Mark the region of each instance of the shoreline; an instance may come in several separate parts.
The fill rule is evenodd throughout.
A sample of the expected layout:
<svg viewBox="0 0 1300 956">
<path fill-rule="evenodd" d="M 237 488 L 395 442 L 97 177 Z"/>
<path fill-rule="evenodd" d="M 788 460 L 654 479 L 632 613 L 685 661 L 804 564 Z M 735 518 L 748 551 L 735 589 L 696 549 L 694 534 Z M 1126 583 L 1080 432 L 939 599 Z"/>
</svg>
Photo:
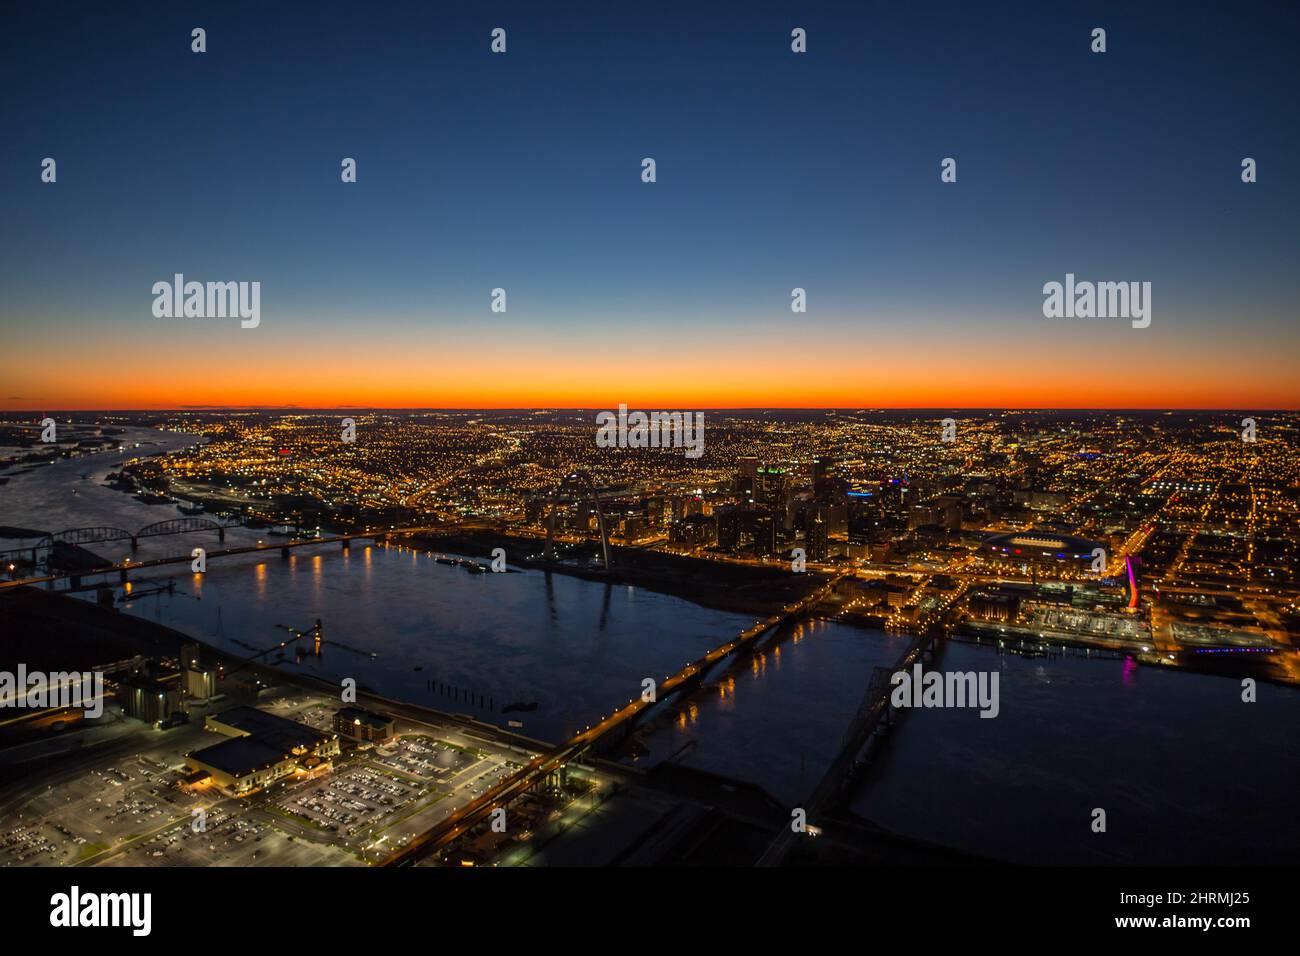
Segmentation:
<svg viewBox="0 0 1300 956">
<path fill-rule="evenodd" d="M 430 532 L 399 536 L 401 540 L 437 551 L 451 551 L 488 561 L 493 547 L 505 549 L 507 563 L 532 570 L 564 574 L 590 581 L 641 588 L 685 600 L 709 609 L 766 616 L 779 611 L 786 605 L 802 599 L 830 579 L 816 570 L 798 574 L 774 566 L 750 566 L 675 555 L 654 551 L 610 545 L 612 569 L 609 573 L 561 561 L 551 562 L 527 557 L 541 554 L 545 544 L 545 537 L 484 530 L 474 531 Z"/>
<path fill-rule="evenodd" d="M 284 684 L 331 697 L 339 688 L 322 678 L 281 669 L 241 657 L 198 637 L 148 619 L 105 608 L 61 592 L 50 592 L 34 587 L 16 589 L 0 594 L 0 606 L 6 613 L 6 622 L 17 631 L 38 622 L 50 630 L 62 629 L 64 642 L 101 645 L 116 640 L 116 654 L 131 650 L 146 657 L 179 656 L 183 645 L 197 644 L 214 665 L 221 664 L 229 674 L 239 670 L 264 680 L 267 690 Z M 554 745 L 472 717 L 389 698 L 371 689 L 357 687 L 357 704 L 372 701 L 375 706 L 418 713 L 461 729 L 493 734 L 502 745 L 545 749 Z M 74 657 L 56 666 L 72 669 L 86 667 L 77 658 L 79 649 L 65 646 L 56 648 L 63 654 L 74 653 Z"/>
</svg>

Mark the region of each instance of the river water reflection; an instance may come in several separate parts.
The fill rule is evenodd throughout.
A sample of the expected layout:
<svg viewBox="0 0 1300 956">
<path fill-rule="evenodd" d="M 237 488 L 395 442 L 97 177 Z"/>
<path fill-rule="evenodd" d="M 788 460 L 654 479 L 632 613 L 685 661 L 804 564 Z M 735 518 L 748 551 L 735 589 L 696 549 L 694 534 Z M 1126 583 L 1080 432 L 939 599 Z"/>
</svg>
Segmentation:
<svg viewBox="0 0 1300 956">
<path fill-rule="evenodd" d="M 1278 825 L 1294 817 L 1298 756 L 1290 734 L 1300 716 L 1300 691 L 1261 684 L 1257 704 L 1241 703 L 1239 681 L 1139 666 L 1128 660 L 1070 656 L 1032 660 L 954 641 L 937 662 L 943 670 L 998 670 L 1001 711 L 996 719 L 980 719 L 976 710 L 919 710 L 906 714 L 854 804 L 855 812 L 892 830 L 986 856 L 1028 862 L 1093 863 L 1263 862 L 1300 859 L 1299 831 Z M 496 722 L 519 718 L 528 734 L 555 741 L 579 730 L 639 693 L 644 676 L 660 678 L 742 630 L 753 620 L 643 590 L 534 571 L 482 575 L 439 563 L 423 551 L 375 546 L 341 552 L 336 545 L 298 550 L 293 557 L 213 564 L 206 576 L 178 575 L 176 593 L 134 601 L 128 610 L 235 650 L 270 647 L 285 636 L 276 623 L 302 629 L 321 617 L 327 639 L 345 643 L 295 666 L 334 679 L 349 675 L 383 693 Z M 640 766 L 671 758 L 696 768 L 757 783 L 779 800 L 796 807 L 826 771 L 875 667 L 890 667 L 907 643 L 905 638 L 817 620 L 787 627 L 757 656 L 733 666 L 715 686 L 668 710 L 641 738 Z M 1108 833 L 1090 831 L 1094 807 L 1108 811 Z M 505 703 L 538 704 L 533 712 L 501 714 Z"/>
</svg>

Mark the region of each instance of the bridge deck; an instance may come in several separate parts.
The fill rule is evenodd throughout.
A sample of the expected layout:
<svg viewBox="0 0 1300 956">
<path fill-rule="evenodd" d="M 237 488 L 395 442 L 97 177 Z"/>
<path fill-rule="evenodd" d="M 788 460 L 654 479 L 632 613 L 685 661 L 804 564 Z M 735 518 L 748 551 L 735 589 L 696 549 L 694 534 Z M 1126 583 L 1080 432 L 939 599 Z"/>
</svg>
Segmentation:
<svg viewBox="0 0 1300 956">
<path fill-rule="evenodd" d="M 889 697 L 893 688 L 888 678 L 882 680 L 873 678 L 858 709 L 845 732 L 839 751 L 804 806 L 808 822 L 813 824 L 841 793 L 853 770 L 859 755 L 878 726 L 890 713 Z M 913 639 L 893 667 L 887 670 L 887 674 L 909 670 L 935 643 L 934 631 L 927 631 Z M 759 866 L 779 866 L 800 835 L 787 825 L 770 845 L 758 862 Z"/>
<path fill-rule="evenodd" d="M 638 697 L 564 743 L 539 756 L 468 804 L 411 841 L 407 846 L 391 855 L 382 865 L 387 866 L 409 865 L 445 847 L 474 826 L 486 819 L 492 810 L 528 790 L 540 779 L 595 745 L 615 731 L 676 692 L 697 681 L 716 663 L 752 644 L 768 630 L 805 612 L 826 598 L 848 572 L 838 575 L 804 599 L 757 623 L 732 640 L 712 650 L 668 677 L 659 685 L 654 699 L 649 701 Z"/>
<path fill-rule="evenodd" d="M 263 552 L 276 552 L 284 549 L 342 542 L 359 539 L 375 539 L 407 533 L 414 533 L 439 529 L 432 526 L 379 532 L 373 531 L 351 533 L 326 537 L 295 539 L 266 544 L 206 551 L 206 559 L 210 561 L 220 557 Z M 11 581 L 0 581 L 0 590 L 64 580 L 73 577 L 77 578 L 179 564 L 190 564 L 193 559 L 190 554 L 120 563 L 73 572 L 25 578 Z"/>
</svg>

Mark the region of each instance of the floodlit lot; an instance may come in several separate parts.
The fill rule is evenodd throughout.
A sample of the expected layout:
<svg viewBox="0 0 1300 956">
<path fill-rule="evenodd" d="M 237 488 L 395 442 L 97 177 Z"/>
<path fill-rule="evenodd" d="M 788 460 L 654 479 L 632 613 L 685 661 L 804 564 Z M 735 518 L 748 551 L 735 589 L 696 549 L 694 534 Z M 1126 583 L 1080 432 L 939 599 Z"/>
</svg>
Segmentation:
<svg viewBox="0 0 1300 956">
<path fill-rule="evenodd" d="M 1044 607 L 1034 607 L 1030 616 L 1030 625 L 1035 628 L 1065 633 L 1073 633 L 1091 637 L 1135 643 L 1151 642 L 1150 634 L 1142 620 L 1116 613 L 1100 613 L 1068 608 Z"/>
<path fill-rule="evenodd" d="M 189 725 L 163 732 L 137 724 L 105 748 L 68 756 L 55 770 L 34 774 L 30 783 L 17 782 L 0 791 L 0 866 L 323 866 L 373 863 L 484 791 L 528 758 L 518 751 L 464 735 L 458 728 L 397 721 L 397 736 L 382 746 L 346 746 L 327 771 L 290 777 L 246 798 L 228 798 L 209 781 L 188 789 L 179 783 L 185 772 L 184 753 L 220 741 L 218 734 L 202 729 L 202 711 L 197 711 Z M 338 701 L 301 692 L 257 702 L 259 709 L 330 732 Z"/>
<path fill-rule="evenodd" d="M 448 743 L 423 735 L 411 735 L 400 738 L 395 742 L 376 749 L 371 759 L 373 763 L 422 781 L 432 782 L 452 780 L 459 773 L 481 758 L 481 752 L 454 747 Z"/>
<path fill-rule="evenodd" d="M 363 831 L 372 832 L 394 813 L 432 792 L 430 788 L 420 787 L 393 775 L 361 766 L 354 766 L 343 772 L 328 775 L 309 788 L 296 790 L 276 802 L 275 809 L 294 815 L 326 831 L 336 832 L 351 837 Z"/>
</svg>

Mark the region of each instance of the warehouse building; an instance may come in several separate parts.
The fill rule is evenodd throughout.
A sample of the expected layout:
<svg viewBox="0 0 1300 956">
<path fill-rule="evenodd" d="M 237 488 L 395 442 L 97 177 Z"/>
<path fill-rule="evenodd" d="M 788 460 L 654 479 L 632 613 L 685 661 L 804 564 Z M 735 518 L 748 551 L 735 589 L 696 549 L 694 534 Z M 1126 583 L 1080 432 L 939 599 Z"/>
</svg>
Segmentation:
<svg viewBox="0 0 1300 956">
<path fill-rule="evenodd" d="M 185 755 L 192 781 L 209 779 L 224 792 L 233 796 L 247 795 L 295 773 L 311 773 L 329 766 L 330 759 L 339 753 L 338 735 L 326 733 L 246 705 L 205 717 L 205 728 L 223 734 L 228 739 Z"/>
</svg>

